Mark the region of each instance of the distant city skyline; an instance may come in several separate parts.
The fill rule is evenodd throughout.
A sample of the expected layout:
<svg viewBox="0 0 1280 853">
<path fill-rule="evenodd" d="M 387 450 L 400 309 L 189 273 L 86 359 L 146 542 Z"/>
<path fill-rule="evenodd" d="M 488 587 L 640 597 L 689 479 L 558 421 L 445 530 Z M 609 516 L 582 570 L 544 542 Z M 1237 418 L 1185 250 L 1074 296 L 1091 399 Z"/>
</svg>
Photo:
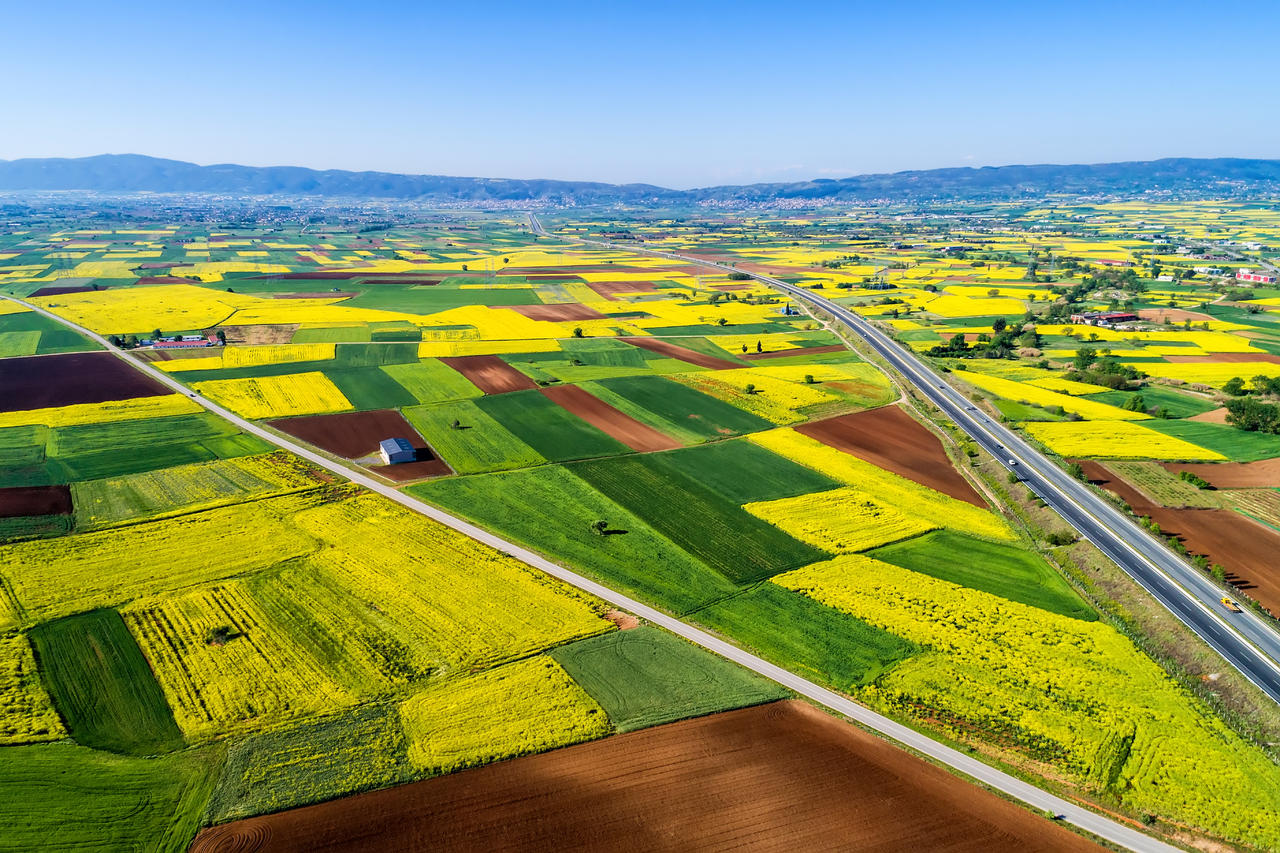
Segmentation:
<svg viewBox="0 0 1280 853">
<path fill-rule="evenodd" d="M 807 4 L 785 10 L 763 3 L 646 4 L 638 9 L 577 3 L 452 5 L 386 3 L 361 11 L 331 3 L 225 3 L 215 11 L 139 1 L 106 6 L 75 1 L 62 5 L 57 19 L 32 6 L 8 10 L 0 141 L 0 158 L 136 153 L 208 164 L 280 165 L 422 174 L 652 183 L 673 188 L 789 180 L 956 166 L 1107 162 L 1175 157 L 1280 157 L 1280 116 L 1274 112 L 1274 60 L 1248 38 L 1280 26 L 1280 9 L 1273 4 L 1225 1 L 1196 14 L 1156 3 L 1081 3 L 1051 10 L 1034 4 L 901 2 L 888 9 L 864 4 Z"/>
</svg>

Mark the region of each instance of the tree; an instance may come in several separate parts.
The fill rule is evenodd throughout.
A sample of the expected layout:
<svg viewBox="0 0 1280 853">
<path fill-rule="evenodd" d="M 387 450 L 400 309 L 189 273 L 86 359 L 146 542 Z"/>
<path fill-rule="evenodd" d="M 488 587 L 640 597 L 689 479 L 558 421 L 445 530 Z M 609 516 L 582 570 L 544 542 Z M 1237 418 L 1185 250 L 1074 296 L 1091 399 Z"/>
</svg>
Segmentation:
<svg viewBox="0 0 1280 853">
<path fill-rule="evenodd" d="M 742 272 L 735 271 L 728 273 L 727 278 L 732 281 L 742 281 L 749 280 L 751 276 Z"/>
<path fill-rule="evenodd" d="M 227 342 L 226 332 L 220 328 L 216 333 L 216 337 L 220 344 L 225 346 Z"/>
<path fill-rule="evenodd" d="M 744 390 L 746 394 L 751 395 L 756 394 L 756 387 L 753 383 L 749 383 L 745 386 Z"/>
<path fill-rule="evenodd" d="M 152 332 L 152 340 L 157 341 L 162 338 L 162 334 L 161 330 L 157 329 Z"/>
<path fill-rule="evenodd" d="M 758 340 L 756 344 L 756 353 L 763 353 L 762 342 Z"/>
<path fill-rule="evenodd" d="M 464 272 L 468 271 L 469 268 L 467 264 L 462 264 L 460 269 Z"/>
<path fill-rule="evenodd" d="M 108 337 L 108 342 L 114 347 L 120 347 L 122 343 L 121 339 L 116 335 L 112 335 Z"/>
<path fill-rule="evenodd" d="M 1007 321 L 1002 317 L 998 317 L 992 322 L 992 330 L 998 334 L 1004 331 L 1007 327 Z"/>
<path fill-rule="evenodd" d="M 1280 432 L 1280 407 L 1259 401 L 1250 397 L 1235 397 L 1225 402 L 1228 410 L 1227 422 L 1241 430 L 1274 433 Z"/>
<path fill-rule="evenodd" d="M 1234 397 L 1238 397 L 1245 393 L 1245 385 L 1244 381 L 1241 377 L 1237 376 L 1228 380 L 1223 386 L 1223 391 L 1227 394 Z"/>
<path fill-rule="evenodd" d="M 1072 477 L 1082 482 L 1086 481 L 1086 475 L 1081 463 L 1075 462 L 1069 465 L 1066 472 Z"/>
<path fill-rule="evenodd" d="M 1075 368 L 1082 371 L 1087 370 L 1097 361 L 1097 354 L 1094 348 L 1090 347 L 1080 347 L 1076 351 L 1073 361 Z"/>
<path fill-rule="evenodd" d="M 805 384 L 811 384 L 809 385 L 815 384 L 815 377 L 811 374 L 806 374 L 804 377 Z"/>
<path fill-rule="evenodd" d="M 1142 394 L 1135 394 L 1127 400 L 1126 400 L 1122 408 L 1128 411 L 1145 413 L 1147 410 L 1147 405 Z"/>
<path fill-rule="evenodd" d="M 728 322 L 726 318 L 720 317 L 717 321 L 717 326 L 725 326 Z"/>
<path fill-rule="evenodd" d="M 596 520 L 591 525 L 592 531 L 597 535 L 603 536 L 606 532 L 608 528 L 608 522 L 605 520 Z"/>
<path fill-rule="evenodd" d="M 580 327 L 575 327 L 573 330 L 573 337 L 578 338 L 584 337 L 584 330 Z"/>
</svg>

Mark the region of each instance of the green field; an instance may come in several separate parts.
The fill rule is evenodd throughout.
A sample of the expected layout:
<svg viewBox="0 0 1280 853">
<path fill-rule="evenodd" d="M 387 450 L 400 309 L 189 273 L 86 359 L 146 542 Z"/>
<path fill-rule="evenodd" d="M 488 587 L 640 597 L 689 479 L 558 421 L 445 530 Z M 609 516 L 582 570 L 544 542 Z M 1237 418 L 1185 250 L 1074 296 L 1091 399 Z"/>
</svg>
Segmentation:
<svg viewBox="0 0 1280 853">
<path fill-rule="evenodd" d="M 968 537 L 950 530 L 940 530 L 867 552 L 869 556 L 907 569 L 1074 618 L 1094 621 L 1098 616 L 1069 584 L 1040 557 L 1024 548 L 1000 544 Z"/>
<path fill-rule="evenodd" d="M 0 357 L 7 357 L 89 351 L 102 349 L 99 345 L 59 323 L 33 311 L 0 315 Z"/>
<path fill-rule="evenodd" d="M 403 387 L 390 375 L 378 367 L 364 367 L 338 370 L 326 370 L 324 374 L 358 410 L 387 409 L 415 405 L 419 402 L 414 395 Z"/>
<path fill-rule="evenodd" d="M 357 326 L 325 327 L 306 327 L 298 329 L 291 339 L 291 343 L 317 343 L 366 342 L 372 340 L 372 332 L 367 324 Z"/>
<path fill-rule="evenodd" d="M 553 649 L 550 655 L 602 706 L 618 731 L 625 732 L 682 719 L 784 698 L 789 693 L 778 685 L 657 628 L 647 626 L 614 632 Z"/>
<path fill-rule="evenodd" d="M 1280 436 L 1240 430 L 1228 425 L 1188 421 L 1153 419 L 1142 423 L 1147 427 L 1222 454 L 1232 461 L 1249 462 L 1280 456 Z"/>
<path fill-rule="evenodd" d="M 896 663 L 909 657 L 918 650 L 915 645 L 820 603 L 769 582 L 763 582 L 737 595 L 717 602 L 691 615 L 693 620 L 735 639 L 746 648 L 778 665 L 843 691 L 872 682 Z"/>
<path fill-rule="evenodd" d="M 40 624 L 30 631 L 30 639 L 52 700 L 72 737 L 84 746 L 128 754 L 153 754 L 182 748 L 184 742 L 171 711 L 149 665 L 117 610 L 100 609 Z"/>
<path fill-rule="evenodd" d="M 442 479 L 409 487 L 408 491 L 567 564 L 630 595 L 635 595 L 677 614 L 735 592 L 737 588 L 721 575 L 678 547 L 631 512 L 618 505 L 561 466 L 542 466 L 526 470 L 461 478 Z M 597 520 L 607 521 L 608 534 L 600 535 L 591 528 Z"/>
<path fill-rule="evenodd" d="M 403 409 L 403 414 L 426 440 L 455 471 L 462 474 L 478 473 L 524 467 L 546 462 L 544 457 L 469 399 L 430 406 L 416 406 Z M 452 428 L 456 420 L 460 428 Z"/>
<path fill-rule="evenodd" d="M 704 485 L 735 505 L 780 499 L 837 488 L 842 484 L 812 469 L 782 457 L 748 440 L 731 440 L 656 454 L 650 457 L 652 464 L 660 465 L 667 471 L 682 473 Z"/>
<path fill-rule="evenodd" d="M 760 580 L 782 571 L 826 558 L 826 553 L 802 542 L 748 513 L 707 486 L 644 455 L 575 464 L 570 469 L 606 495 L 644 520 L 679 546 L 738 584 Z"/>
<path fill-rule="evenodd" d="M 481 397 L 483 392 L 462 375 L 437 359 L 429 358 L 410 363 L 385 365 L 381 369 L 422 404 L 428 404 Z"/>
<path fill-rule="evenodd" d="M 1121 407 L 1132 397 L 1140 393 L 1148 409 L 1152 410 L 1162 407 L 1168 410 L 1170 416 L 1174 418 L 1186 418 L 1207 412 L 1219 407 L 1216 402 L 1176 391 L 1160 385 L 1148 385 L 1139 392 L 1109 391 L 1087 395 L 1087 399 L 1098 401 Z"/>
<path fill-rule="evenodd" d="M 186 850 L 196 832 L 211 789 L 218 756 L 214 751 L 187 752 L 156 759 L 135 758 L 94 751 L 65 742 L 45 745 L 0 748 L 0 848 L 13 851 L 62 849 L 117 851 L 149 850 L 166 853 Z"/>
<path fill-rule="evenodd" d="M 641 376 L 599 380 L 597 384 L 627 401 L 635 408 L 622 409 L 643 421 L 642 417 L 636 416 L 634 409 L 644 410 L 667 422 L 677 424 L 702 440 L 739 435 L 772 428 L 773 424 L 763 419 L 676 382 L 657 377 Z"/>
<path fill-rule="evenodd" d="M 612 455 L 629 452 L 628 447 L 560 406 L 536 390 L 529 390 L 486 396 L 476 401 L 477 407 L 517 436 L 547 460 L 555 462 Z"/>
<path fill-rule="evenodd" d="M 409 364 L 418 362 L 418 344 L 410 342 L 377 342 L 375 343 L 343 343 L 337 345 L 332 367 L 339 369 L 371 367 L 393 364 Z"/>
<path fill-rule="evenodd" d="M 405 739 L 396 705 L 363 705 L 340 716 L 311 721 L 297 727 L 263 733 L 238 741 L 230 747 L 205 814 L 205 823 L 219 823 L 247 816 L 290 808 L 411 780 L 414 771 L 407 761 Z"/>
</svg>

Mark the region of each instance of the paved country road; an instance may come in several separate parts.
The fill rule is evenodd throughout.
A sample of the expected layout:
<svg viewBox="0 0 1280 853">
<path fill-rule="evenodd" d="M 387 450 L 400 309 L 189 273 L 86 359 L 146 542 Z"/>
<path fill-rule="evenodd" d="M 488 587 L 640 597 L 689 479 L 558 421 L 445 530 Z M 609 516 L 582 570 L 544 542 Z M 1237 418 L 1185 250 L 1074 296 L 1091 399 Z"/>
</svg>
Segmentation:
<svg viewBox="0 0 1280 853">
<path fill-rule="evenodd" d="M 1095 545 L 1232 665 L 1276 702 L 1280 702 L 1280 630 L 1266 618 L 1250 611 L 1230 613 L 1220 603 L 1226 591 L 1100 496 L 1070 476 L 1015 433 L 981 411 L 925 363 L 854 312 L 807 289 L 760 274 L 746 274 L 826 312 L 867 343 L 978 444 L 1010 470 L 1083 536 Z M 528 215 L 533 233 L 564 240 L 653 255 L 728 272 L 744 272 L 728 265 L 677 254 L 546 232 L 532 214 Z"/>
<path fill-rule="evenodd" d="M 984 763 L 720 639 L 553 562 L 533 552 L 263 428 L 194 393 L 173 377 L 111 346 L 104 337 L 30 303 L 5 296 L 97 342 L 130 365 L 176 391 L 190 396 L 206 409 L 249 433 L 447 526 L 607 602 L 662 627 L 710 651 L 758 673 L 815 702 L 1009 796 L 1085 830 L 1120 847 L 1140 853 L 1154 853 L 1178 850 L 1129 826 L 1093 812 Z"/>
</svg>

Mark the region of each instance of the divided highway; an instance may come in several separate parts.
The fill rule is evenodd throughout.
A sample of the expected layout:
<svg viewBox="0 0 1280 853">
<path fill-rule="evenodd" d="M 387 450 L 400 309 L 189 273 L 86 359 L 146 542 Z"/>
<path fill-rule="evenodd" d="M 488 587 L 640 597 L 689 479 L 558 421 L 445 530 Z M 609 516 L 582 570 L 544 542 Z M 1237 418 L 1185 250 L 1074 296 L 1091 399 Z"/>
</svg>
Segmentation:
<svg viewBox="0 0 1280 853">
<path fill-rule="evenodd" d="M 1213 581 L 1135 523 L 1132 519 L 1069 475 L 1014 432 L 979 410 L 913 353 L 899 345 L 858 314 L 810 290 L 760 274 L 745 273 L 831 315 L 887 361 L 979 445 L 1015 473 L 1049 506 L 1139 583 L 1163 605 L 1276 702 L 1280 703 L 1280 631 L 1254 612 L 1230 613 L 1221 605 L 1222 591 Z M 534 234 L 626 251 L 649 254 L 729 272 L 744 272 L 728 265 L 673 253 L 548 233 L 531 213 L 527 216 Z"/>
<path fill-rule="evenodd" d="M 619 608 L 659 626 L 707 650 L 747 668 L 836 713 L 1032 807 L 1051 814 L 1121 848 L 1139 853 L 1175 853 L 1178 849 L 1126 825 L 1057 796 L 950 747 L 836 693 L 732 645 L 712 635 L 557 564 L 536 553 L 326 457 L 243 418 L 192 391 L 171 376 L 111 346 L 104 337 L 30 303 L 0 294 L 4 298 L 17 302 L 97 342 L 125 362 L 177 392 L 190 396 L 208 411 L 236 425 L 240 429 L 303 458 L 321 468 L 360 485 Z"/>
</svg>

